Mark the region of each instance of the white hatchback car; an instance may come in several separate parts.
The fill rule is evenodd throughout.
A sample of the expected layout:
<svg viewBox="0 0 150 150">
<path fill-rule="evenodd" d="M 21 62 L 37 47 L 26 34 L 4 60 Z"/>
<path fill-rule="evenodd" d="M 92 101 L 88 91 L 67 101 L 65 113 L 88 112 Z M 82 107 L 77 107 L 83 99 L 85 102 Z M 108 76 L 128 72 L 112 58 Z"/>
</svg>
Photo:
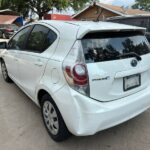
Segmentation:
<svg viewBox="0 0 150 150">
<path fill-rule="evenodd" d="M 121 123 L 134 117 L 141 113 L 150 107 L 150 47 L 147 40 L 144 35 L 146 29 L 113 23 L 97 22 L 83 22 L 47 21 L 42 21 L 40 22 L 25 26 L 12 37 L 6 46 L 6 50 L 2 52 L 1 62 L 2 72 L 5 81 L 9 82 L 13 80 L 35 103 L 41 107 L 43 119 L 48 132 L 54 141 L 60 141 L 65 140 L 71 133 L 78 136 L 92 135 L 99 131 L 106 129 Z M 1 45 L 5 45 L 3 42 Z"/>
</svg>

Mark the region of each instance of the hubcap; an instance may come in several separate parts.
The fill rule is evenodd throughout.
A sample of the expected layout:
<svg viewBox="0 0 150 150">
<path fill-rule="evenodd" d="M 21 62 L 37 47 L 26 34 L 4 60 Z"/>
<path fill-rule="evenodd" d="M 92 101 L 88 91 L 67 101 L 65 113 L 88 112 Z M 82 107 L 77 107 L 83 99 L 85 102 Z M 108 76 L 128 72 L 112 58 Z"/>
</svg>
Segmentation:
<svg viewBox="0 0 150 150">
<path fill-rule="evenodd" d="M 59 129 L 58 117 L 55 109 L 52 104 L 48 101 L 45 101 L 44 105 L 43 106 L 43 114 L 45 123 L 50 132 L 54 135 L 56 135 L 58 133 Z"/>
<path fill-rule="evenodd" d="M 4 63 L 2 63 L 2 73 L 5 80 L 7 77 L 7 71 L 6 67 Z"/>
</svg>

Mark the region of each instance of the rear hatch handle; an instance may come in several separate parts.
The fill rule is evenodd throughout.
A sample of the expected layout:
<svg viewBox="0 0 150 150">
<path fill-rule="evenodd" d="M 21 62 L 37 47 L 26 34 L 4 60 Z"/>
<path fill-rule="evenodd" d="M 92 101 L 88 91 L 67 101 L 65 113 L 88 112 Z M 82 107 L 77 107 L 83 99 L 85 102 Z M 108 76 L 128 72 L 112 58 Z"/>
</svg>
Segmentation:
<svg viewBox="0 0 150 150">
<path fill-rule="evenodd" d="M 128 53 L 122 54 L 117 57 L 121 58 L 124 57 L 129 57 L 127 56 L 132 57 L 136 57 L 137 60 L 140 61 L 142 60 L 142 57 L 136 53 L 135 52 L 132 52 Z"/>
</svg>

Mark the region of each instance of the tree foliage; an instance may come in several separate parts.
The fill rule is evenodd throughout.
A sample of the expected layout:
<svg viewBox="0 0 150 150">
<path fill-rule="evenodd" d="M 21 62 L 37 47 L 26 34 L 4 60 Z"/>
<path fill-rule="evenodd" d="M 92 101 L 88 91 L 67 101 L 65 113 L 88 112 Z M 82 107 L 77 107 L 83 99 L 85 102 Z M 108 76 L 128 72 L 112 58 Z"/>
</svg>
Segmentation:
<svg viewBox="0 0 150 150">
<path fill-rule="evenodd" d="M 90 1 L 91 0 L 78 0 L 80 1 L 74 0 L 0 0 L 0 5 L 1 9 L 4 9 L 9 8 L 20 13 L 24 16 L 26 16 L 30 10 L 31 11 L 34 12 L 38 14 L 40 18 L 46 13 L 53 9 L 54 8 L 58 9 L 56 10 L 61 10 L 66 8 L 71 7 L 75 10 L 77 10 L 81 9 L 84 5 L 86 3 Z"/>
<path fill-rule="evenodd" d="M 138 9 L 148 11 L 150 11 L 150 0 L 136 0 L 136 3 L 131 7 L 134 9 Z"/>
<path fill-rule="evenodd" d="M 28 15 L 29 9 L 29 8 L 25 0 L 0 0 L 0 9 L 10 9 L 14 11 L 18 12 L 25 17 L 26 16 Z"/>
</svg>

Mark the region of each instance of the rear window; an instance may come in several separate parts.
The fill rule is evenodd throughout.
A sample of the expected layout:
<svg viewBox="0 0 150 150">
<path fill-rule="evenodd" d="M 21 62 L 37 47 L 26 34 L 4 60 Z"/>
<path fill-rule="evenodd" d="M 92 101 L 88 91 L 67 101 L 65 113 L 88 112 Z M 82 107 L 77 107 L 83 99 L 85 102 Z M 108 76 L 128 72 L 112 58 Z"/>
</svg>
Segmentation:
<svg viewBox="0 0 150 150">
<path fill-rule="evenodd" d="M 141 56 L 142 55 L 144 55 L 150 53 L 150 48 L 148 42 L 145 37 L 141 32 L 111 32 L 107 33 L 92 33 L 88 34 L 81 40 L 86 63 L 99 62 L 106 61 L 110 61 L 115 60 L 128 58 L 134 56 L 131 56 L 125 55 L 123 54 L 131 53 L 135 53 Z M 125 56 L 123 57 L 122 57 L 123 55 Z"/>
</svg>

